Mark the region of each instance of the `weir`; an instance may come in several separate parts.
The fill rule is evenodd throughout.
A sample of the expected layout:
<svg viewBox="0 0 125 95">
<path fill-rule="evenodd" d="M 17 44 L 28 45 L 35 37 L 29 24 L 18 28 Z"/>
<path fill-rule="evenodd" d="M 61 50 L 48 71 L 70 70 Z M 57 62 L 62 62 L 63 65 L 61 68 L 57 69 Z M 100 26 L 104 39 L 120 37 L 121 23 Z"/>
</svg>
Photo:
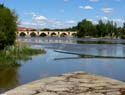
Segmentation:
<svg viewBox="0 0 125 95">
<path fill-rule="evenodd" d="M 125 59 L 124 55 L 123 57 L 121 56 L 105 56 L 95 55 L 91 55 L 80 53 L 72 52 L 60 50 L 53 50 L 56 52 L 68 54 L 78 55 L 82 58 L 102 58 L 115 59 Z"/>
</svg>

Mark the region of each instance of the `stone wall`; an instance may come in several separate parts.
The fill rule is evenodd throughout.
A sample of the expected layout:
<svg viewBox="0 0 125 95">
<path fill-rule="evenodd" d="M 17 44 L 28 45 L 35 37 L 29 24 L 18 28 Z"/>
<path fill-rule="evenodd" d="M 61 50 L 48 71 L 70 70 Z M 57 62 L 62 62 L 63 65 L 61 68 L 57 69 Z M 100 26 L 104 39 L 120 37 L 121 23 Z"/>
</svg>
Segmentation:
<svg viewBox="0 0 125 95">
<path fill-rule="evenodd" d="M 28 83 L 28 84 L 18 87 L 3 94 L 1 95 L 125 95 L 125 83 L 112 79 L 103 77 L 101 76 L 94 75 L 83 72 L 73 72 L 75 73 L 71 73 L 60 75 L 56 77 L 52 77 L 43 79 Z"/>
</svg>

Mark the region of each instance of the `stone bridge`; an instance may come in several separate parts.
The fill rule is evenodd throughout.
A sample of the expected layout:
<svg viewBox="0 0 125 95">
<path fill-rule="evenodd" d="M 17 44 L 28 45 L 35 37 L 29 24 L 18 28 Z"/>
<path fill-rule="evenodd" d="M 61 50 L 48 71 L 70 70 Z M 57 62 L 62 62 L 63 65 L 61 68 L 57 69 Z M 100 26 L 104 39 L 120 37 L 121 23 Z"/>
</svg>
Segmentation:
<svg viewBox="0 0 125 95">
<path fill-rule="evenodd" d="M 21 36 L 34 37 L 72 37 L 76 36 L 76 33 L 78 32 L 70 31 L 18 31 L 17 34 L 17 36 Z"/>
</svg>

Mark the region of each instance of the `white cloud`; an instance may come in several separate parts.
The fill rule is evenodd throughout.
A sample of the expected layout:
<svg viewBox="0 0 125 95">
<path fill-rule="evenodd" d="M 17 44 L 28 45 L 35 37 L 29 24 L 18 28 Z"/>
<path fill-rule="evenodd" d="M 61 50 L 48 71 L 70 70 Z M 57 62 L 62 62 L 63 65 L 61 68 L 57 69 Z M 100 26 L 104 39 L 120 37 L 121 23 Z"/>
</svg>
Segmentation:
<svg viewBox="0 0 125 95">
<path fill-rule="evenodd" d="M 32 26 L 37 25 L 35 22 L 27 21 L 21 22 L 22 25 L 34 25 Z"/>
<path fill-rule="evenodd" d="M 88 0 L 91 2 L 98 2 L 98 0 Z"/>
<path fill-rule="evenodd" d="M 105 16 L 101 17 L 102 20 L 109 20 L 109 18 Z"/>
<path fill-rule="evenodd" d="M 42 21 L 36 21 L 30 20 L 32 21 L 22 21 L 21 24 L 22 25 L 25 27 L 25 26 L 29 26 L 30 27 L 31 26 L 36 27 L 37 26 L 41 26 L 46 25 L 46 23 Z"/>
<path fill-rule="evenodd" d="M 76 25 L 75 21 L 73 20 L 62 21 L 58 20 L 55 18 L 49 18 L 39 14 L 40 13 L 30 12 L 32 13 L 27 13 L 25 14 L 31 16 L 31 20 L 29 21 L 23 21 L 21 22 L 21 26 L 27 27 L 38 28 L 66 28 Z"/>
<path fill-rule="evenodd" d="M 87 5 L 88 6 L 79 6 L 80 9 L 89 10 L 95 9 L 91 6 Z"/>
<path fill-rule="evenodd" d="M 23 14 L 32 16 L 32 19 L 35 20 L 46 20 L 48 18 L 38 13 L 32 12 L 29 13 L 25 13 Z"/>
<path fill-rule="evenodd" d="M 111 13 L 113 10 L 113 8 L 107 8 L 109 7 L 105 8 L 100 9 L 105 13 Z"/>
<path fill-rule="evenodd" d="M 117 23 L 119 26 L 119 24 L 123 24 L 125 21 L 125 19 L 117 18 L 110 18 L 106 16 L 97 16 L 95 17 L 99 20 L 100 19 L 104 21 L 109 21 L 107 20 L 112 21 L 113 21 Z"/>
<path fill-rule="evenodd" d="M 38 20 L 44 20 L 48 19 L 44 16 L 40 15 L 41 16 L 37 16 L 33 17 L 33 19 Z"/>
<path fill-rule="evenodd" d="M 23 14 L 28 15 L 37 16 L 35 15 L 39 13 L 32 12 L 28 12 Z"/>
<path fill-rule="evenodd" d="M 96 20 L 92 19 L 87 19 L 87 20 L 92 22 L 93 24 L 97 24 L 98 22 Z"/>
<path fill-rule="evenodd" d="M 117 19 L 113 19 L 113 21 L 117 22 L 124 23 L 125 21 L 124 19 L 116 18 Z"/>
<path fill-rule="evenodd" d="M 73 20 L 69 20 L 64 23 L 72 24 L 77 23 Z"/>
<path fill-rule="evenodd" d="M 96 16 L 96 18 L 100 20 L 100 19 L 104 21 L 112 20 L 108 17 L 106 16 Z"/>
</svg>

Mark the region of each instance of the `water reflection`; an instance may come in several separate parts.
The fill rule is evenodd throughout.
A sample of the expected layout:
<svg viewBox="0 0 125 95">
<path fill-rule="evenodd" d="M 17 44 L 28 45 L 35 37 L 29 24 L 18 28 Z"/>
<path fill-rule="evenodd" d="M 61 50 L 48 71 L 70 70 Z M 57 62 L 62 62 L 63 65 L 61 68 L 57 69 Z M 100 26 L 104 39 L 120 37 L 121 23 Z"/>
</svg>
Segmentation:
<svg viewBox="0 0 125 95">
<path fill-rule="evenodd" d="M 19 83 L 18 69 L 19 68 L 11 68 L 1 69 L 0 67 L 0 92 L 4 92 L 2 91 L 7 90 L 17 86 Z"/>
<path fill-rule="evenodd" d="M 103 45 L 95 44 L 62 44 L 64 45 L 59 44 L 55 44 L 55 45 L 48 46 L 47 48 L 55 49 L 58 50 L 62 50 L 67 51 L 72 54 L 84 55 L 88 55 L 98 57 L 100 56 L 101 57 L 105 56 L 103 57 L 107 57 L 106 56 L 117 58 L 118 57 L 123 57 L 124 59 L 125 55 L 125 49 L 124 45 L 118 45 L 120 44 L 113 45 L 101 44 Z"/>
<path fill-rule="evenodd" d="M 43 38 L 39 37 L 35 38 L 37 37 L 33 38 L 35 37 L 29 38 L 28 37 L 26 38 L 19 37 L 18 40 L 20 40 L 26 42 L 39 44 L 39 43 L 43 44 L 50 43 L 69 43 L 67 44 L 71 43 L 75 43 L 78 41 L 71 39 L 73 38 L 60 37 L 62 38 L 54 37 L 45 37 Z"/>
<path fill-rule="evenodd" d="M 108 56 L 121 57 L 125 57 L 125 45 L 122 43 L 125 43 L 125 40 L 117 39 L 98 39 L 100 38 L 96 39 L 86 39 L 70 38 L 59 38 L 55 37 L 51 38 L 47 37 L 45 38 L 41 38 L 37 37 L 39 38 L 19 38 L 19 40 L 20 40 L 31 43 L 38 46 L 38 45 L 42 47 L 51 49 L 64 50 L 77 53 L 88 55 L 99 56 Z"/>
<path fill-rule="evenodd" d="M 18 39 L 25 42 L 29 42 L 42 43 L 73 43 L 88 44 L 95 44 L 93 43 L 100 44 L 125 44 L 125 39 L 111 39 L 97 38 L 81 38 L 67 37 L 31 37 L 33 38 L 29 37 L 24 37 L 26 38 L 22 37 L 18 37 L 17 39 Z"/>
</svg>

